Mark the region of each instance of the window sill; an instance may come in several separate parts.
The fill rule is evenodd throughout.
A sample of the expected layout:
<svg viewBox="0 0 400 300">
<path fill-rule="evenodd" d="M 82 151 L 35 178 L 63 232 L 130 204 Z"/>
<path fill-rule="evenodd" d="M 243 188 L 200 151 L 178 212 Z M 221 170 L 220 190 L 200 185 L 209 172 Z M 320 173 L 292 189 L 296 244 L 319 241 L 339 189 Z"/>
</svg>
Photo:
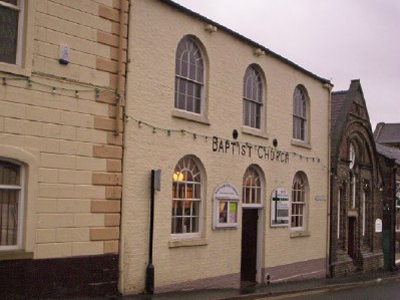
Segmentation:
<svg viewBox="0 0 400 300">
<path fill-rule="evenodd" d="M 293 139 L 292 138 L 291 145 L 304 148 L 309 149 L 311 149 L 312 148 L 310 143 L 308 143 L 308 142 L 295 139 Z"/>
<path fill-rule="evenodd" d="M 18 75 L 26 77 L 30 77 L 31 75 L 31 70 L 17 65 L 9 64 L 0 62 L 0 72 L 10 73 L 10 75 Z"/>
<path fill-rule="evenodd" d="M 8 250 L 6 251 L 0 251 L 0 261 L 4 260 L 8 260 L 27 259 L 32 259 L 34 255 L 33 256 L 33 252 L 27 252 L 20 250 L 11 251 L 13 250 Z"/>
<path fill-rule="evenodd" d="M 176 118 L 184 119 L 190 121 L 206 125 L 210 125 L 210 122 L 208 118 L 202 115 L 200 115 L 193 113 L 188 112 L 181 110 L 176 110 L 176 109 L 172 111 L 172 116 Z"/>
<path fill-rule="evenodd" d="M 168 242 L 169 249 L 170 248 L 189 247 L 201 246 L 205 246 L 208 245 L 208 239 L 199 238 L 197 239 L 178 240 L 173 240 Z"/>
<path fill-rule="evenodd" d="M 244 134 L 250 135 L 266 139 L 270 139 L 269 138 L 268 134 L 267 134 L 260 129 L 252 128 L 253 127 L 242 126 L 241 132 Z"/>
<path fill-rule="evenodd" d="M 302 231 L 298 230 L 300 231 L 292 231 L 290 234 L 290 238 L 309 237 L 310 236 L 310 232 L 308 230 Z"/>
</svg>

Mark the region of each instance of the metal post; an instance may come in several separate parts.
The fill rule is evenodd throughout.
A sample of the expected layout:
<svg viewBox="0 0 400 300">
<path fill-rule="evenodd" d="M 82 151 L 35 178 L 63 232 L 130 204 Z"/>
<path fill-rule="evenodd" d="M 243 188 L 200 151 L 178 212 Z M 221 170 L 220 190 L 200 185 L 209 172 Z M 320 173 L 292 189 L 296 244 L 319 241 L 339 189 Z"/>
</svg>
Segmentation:
<svg viewBox="0 0 400 300">
<path fill-rule="evenodd" d="M 154 276 L 153 253 L 153 242 L 154 220 L 154 201 L 155 191 L 154 184 L 155 174 L 155 170 L 151 170 L 151 186 L 150 193 L 151 197 L 150 206 L 150 219 L 149 240 L 149 244 L 148 263 L 146 271 L 146 277 L 145 290 L 146 294 L 153 294 L 154 292 Z"/>
</svg>

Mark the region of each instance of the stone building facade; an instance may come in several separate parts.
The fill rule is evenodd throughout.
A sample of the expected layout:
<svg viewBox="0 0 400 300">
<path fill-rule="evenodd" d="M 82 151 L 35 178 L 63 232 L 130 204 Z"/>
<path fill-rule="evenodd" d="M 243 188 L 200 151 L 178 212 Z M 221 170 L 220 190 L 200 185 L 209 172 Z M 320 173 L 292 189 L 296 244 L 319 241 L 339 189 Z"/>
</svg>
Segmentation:
<svg viewBox="0 0 400 300">
<path fill-rule="evenodd" d="M 360 271 L 362 272 L 379 269 L 383 266 L 382 239 L 382 178 L 375 144 L 372 133 L 368 112 L 361 85 L 359 80 L 352 80 L 348 91 L 332 92 L 331 107 L 331 115 L 332 119 L 331 136 L 332 173 L 331 178 L 331 226 L 330 267 L 332 276 L 341 276 Z"/>
<path fill-rule="evenodd" d="M 161 170 L 160 189 L 154 192 L 154 239 L 152 253 L 155 276 L 155 292 L 199 288 L 239 287 L 241 283 L 274 282 L 326 276 L 328 244 L 329 150 L 329 102 L 331 85 L 329 81 L 317 76 L 264 47 L 208 19 L 167 0 L 134 0 L 131 9 L 129 39 L 129 60 L 124 147 L 124 166 L 121 235 L 121 267 L 120 290 L 124 293 L 141 293 L 145 288 L 146 268 L 149 262 L 149 245 L 151 184 L 150 177 L 151 170 Z"/>
<path fill-rule="evenodd" d="M 121 104 L 118 100 L 124 97 L 124 65 L 127 43 L 127 1 L 105 0 L 73 1 L 53 0 L 1 0 L 0 5 L 0 229 L 0 253 L 1 299 L 89 296 L 117 293 L 120 211 L 122 175 L 122 135 Z"/>
<path fill-rule="evenodd" d="M 385 229 L 390 232 L 390 236 L 387 247 L 389 247 L 387 268 L 393 269 L 400 264 L 400 124 L 386 123 L 378 123 L 378 124 L 374 132 L 374 137 L 377 144 L 377 149 L 380 156 L 380 160 L 385 183 L 384 189 L 385 201 L 385 209 L 384 211 L 387 215 L 387 221 L 384 225 Z"/>
</svg>

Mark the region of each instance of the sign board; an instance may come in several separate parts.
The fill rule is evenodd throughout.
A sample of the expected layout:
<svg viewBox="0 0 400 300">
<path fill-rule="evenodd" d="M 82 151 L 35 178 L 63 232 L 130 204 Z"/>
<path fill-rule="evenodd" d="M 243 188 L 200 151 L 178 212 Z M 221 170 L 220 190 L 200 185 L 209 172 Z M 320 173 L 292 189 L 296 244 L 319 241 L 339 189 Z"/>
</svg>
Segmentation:
<svg viewBox="0 0 400 300">
<path fill-rule="evenodd" d="M 234 229 L 238 227 L 238 221 L 239 199 L 240 201 L 239 193 L 235 187 L 229 183 L 223 183 L 218 186 L 215 190 L 213 197 L 214 202 L 213 219 L 213 229 L 225 229 L 229 228 Z"/>
<path fill-rule="evenodd" d="M 327 198 L 324 196 L 320 196 L 322 195 L 318 196 L 315 196 L 315 201 L 327 201 Z"/>
<path fill-rule="evenodd" d="M 381 233 L 382 231 L 382 220 L 378 218 L 377 220 L 376 218 L 375 225 L 375 232 L 377 233 Z"/>
<path fill-rule="evenodd" d="M 283 188 L 276 188 L 278 189 L 274 190 L 271 196 L 271 227 L 277 227 L 288 226 L 289 222 L 289 193 Z"/>
<path fill-rule="evenodd" d="M 236 188 L 232 185 L 228 183 L 223 183 L 217 187 L 214 193 L 214 200 L 217 198 L 233 199 L 237 199 L 239 202 L 239 194 Z"/>
</svg>

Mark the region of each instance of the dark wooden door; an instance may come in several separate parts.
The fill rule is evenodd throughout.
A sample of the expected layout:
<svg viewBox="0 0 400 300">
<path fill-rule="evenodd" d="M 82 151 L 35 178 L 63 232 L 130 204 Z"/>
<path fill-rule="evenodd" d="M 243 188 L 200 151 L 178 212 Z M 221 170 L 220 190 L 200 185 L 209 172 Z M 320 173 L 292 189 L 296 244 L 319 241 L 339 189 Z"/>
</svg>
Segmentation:
<svg viewBox="0 0 400 300">
<path fill-rule="evenodd" d="M 349 219 L 348 230 L 348 254 L 353 260 L 355 257 L 355 226 L 356 220 L 354 217 L 350 217 Z"/>
<path fill-rule="evenodd" d="M 241 256 L 241 281 L 256 282 L 257 258 L 257 235 L 258 213 L 258 209 L 243 209 L 242 226 L 242 249 Z"/>
</svg>

